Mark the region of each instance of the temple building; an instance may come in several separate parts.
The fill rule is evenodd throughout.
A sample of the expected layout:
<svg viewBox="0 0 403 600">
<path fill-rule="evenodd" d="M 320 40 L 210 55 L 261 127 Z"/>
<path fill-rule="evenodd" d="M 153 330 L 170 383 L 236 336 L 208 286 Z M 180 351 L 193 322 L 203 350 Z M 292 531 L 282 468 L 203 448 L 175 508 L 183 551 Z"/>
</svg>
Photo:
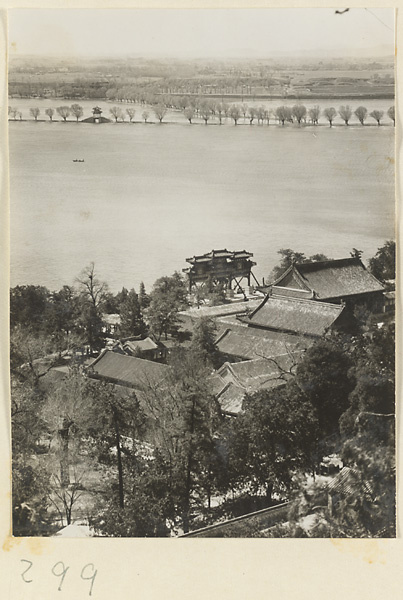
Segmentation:
<svg viewBox="0 0 403 600">
<path fill-rule="evenodd" d="M 227 416 L 236 416 L 242 411 L 245 394 L 252 394 L 260 390 L 268 390 L 284 386 L 288 380 L 293 378 L 290 370 L 300 357 L 290 353 L 274 356 L 269 360 L 261 358 L 232 363 L 226 362 L 218 369 L 210 379 L 215 396 L 221 408 L 222 413 Z"/>
<path fill-rule="evenodd" d="M 318 338 L 323 336 L 331 330 L 351 330 L 353 316 L 347 309 L 344 303 L 338 304 L 322 302 L 312 299 L 311 292 L 306 291 L 306 298 L 302 290 L 298 290 L 298 296 L 293 296 L 283 293 L 284 288 L 273 287 L 258 307 L 247 316 L 240 316 L 239 320 L 246 324 L 251 328 L 261 329 L 278 333 L 305 338 Z"/>
<path fill-rule="evenodd" d="M 237 290 L 242 288 L 241 284 L 245 279 L 248 286 L 251 286 L 251 276 L 257 285 L 260 285 L 253 273 L 251 268 L 257 264 L 251 260 L 253 254 L 244 250 L 240 251 L 230 251 L 224 249 L 222 250 L 214 250 L 203 255 L 194 256 L 185 260 L 192 266 L 182 270 L 187 275 L 189 283 L 189 292 L 194 286 L 208 282 L 224 284 L 227 289 L 232 289 L 232 285 Z"/>
<path fill-rule="evenodd" d="M 299 351 L 308 347 L 311 342 L 304 337 L 285 333 L 281 334 L 277 332 L 258 328 L 248 327 L 240 323 L 239 326 L 232 323 L 219 334 L 215 342 L 223 361 L 233 362 L 244 361 L 265 357 L 269 358 L 275 356 Z"/>
<path fill-rule="evenodd" d="M 160 386 L 168 374 L 168 366 L 153 361 L 126 355 L 104 349 L 96 359 L 88 366 L 87 371 L 88 377 L 109 383 L 137 390 L 146 390 L 151 386 L 155 388 Z"/>
<path fill-rule="evenodd" d="M 97 106 L 92 109 L 93 115 L 93 116 L 82 120 L 81 122 L 86 123 L 93 123 L 97 124 L 104 123 L 109 123 L 112 121 L 111 120 L 102 116 L 102 109 Z"/>
<path fill-rule="evenodd" d="M 282 287 L 282 295 L 300 296 L 310 297 L 321 302 L 339 304 L 343 302 L 349 306 L 366 305 L 368 309 L 381 313 L 384 303 L 384 287 L 365 267 L 359 258 L 348 258 L 344 259 L 301 263 L 294 263 L 272 284 L 277 294 Z"/>
</svg>

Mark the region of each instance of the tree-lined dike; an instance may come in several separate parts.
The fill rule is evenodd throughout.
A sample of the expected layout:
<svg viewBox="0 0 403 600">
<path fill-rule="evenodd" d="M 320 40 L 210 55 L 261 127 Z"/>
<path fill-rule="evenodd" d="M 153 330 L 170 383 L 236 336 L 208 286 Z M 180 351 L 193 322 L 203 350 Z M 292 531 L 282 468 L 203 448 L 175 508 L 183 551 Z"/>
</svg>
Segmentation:
<svg viewBox="0 0 403 600">
<path fill-rule="evenodd" d="M 12 287 L 10 300 L 13 473 L 13 535 L 52 535 L 63 525 L 86 521 L 97 535 L 119 537 L 170 537 L 289 501 L 285 516 L 282 510 L 280 521 L 269 521 L 265 531 L 257 520 L 224 531 L 223 536 L 248 537 L 393 537 L 395 533 L 394 396 L 394 313 L 375 313 L 358 303 L 347 329 L 330 331 L 307 344 L 302 354 L 284 343 L 288 363 L 276 356 L 258 355 L 270 374 L 275 366 L 277 384 L 246 393 L 238 416 L 229 416 L 217 398 L 217 378 L 229 359 L 217 348 L 217 323 L 203 315 L 184 328 L 183 313 L 198 306 L 216 307 L 231 303 L 222 285 L 208 281 L 189 296 L 187 283 L 180 273 L 158 278 L 148 293 L 144 285 L 112 294 L 92 262 L 77 277 L 74 284 L 53 292 L 39 284 Z M 391 291 L 395 275 L 395 243 L 389 239 L 368 262 L 369 273 Z M 320 252 L 309 256 L 285 247 L 278 252 L 280 261 L 267 278 L 273 282 L 294 264 L 316 266 L 334 261 Z M 340 497 L 332 495 L 331 478 L 345 482 Z M 354 247 L 347 260 L 359 265 L 362 252 Z M 147 352 L 164 347 L 170 351 L 152 358 Z M 343 461 L 343 470 L 338 473 L 338 462 Z M 317 308 L 323 304 L 310 298 Z M 106 371 L 99 365 L 106 359 Z"/>
<path fill-rule="evenodd" d="M 391 106 L 385 111 L 378 108 L 369 111 L 364 104 L 354 107 L 344 103 L 337 108 L 333 106 L 322 108 L 318 105 L 308 107 L 300 103 L 290 105 L 284 104 L 271 109 L 263 106 L 250 106 L 245 103 L 239 104 L 222 103 L 203 98 L 186 98 L 178 99 L 178 104 L 168 103 L 145 107 L 114 105 L 106 111 L 94 106 L 92 117 L 84 114 L 84 108 L 78 103 L 42 109 L 36 106 L 29 108 L 30 119 L 24 118 L 24 114 L 16 107 L 10 105 L 8 109 L 9 121 L 16 122 L 52 122 L 95 124 L 177 124 L 185 122 L 192 126 L 201 124 L 208 126 L 215 125 L 256 126 L 304 127 L 309 126 L 313 127 L 324 126 L 332 127 L 365 126 L 395 126 L 395 106 Z M 42 118 L 46 115 L 47 119 Z"/>
</svg>

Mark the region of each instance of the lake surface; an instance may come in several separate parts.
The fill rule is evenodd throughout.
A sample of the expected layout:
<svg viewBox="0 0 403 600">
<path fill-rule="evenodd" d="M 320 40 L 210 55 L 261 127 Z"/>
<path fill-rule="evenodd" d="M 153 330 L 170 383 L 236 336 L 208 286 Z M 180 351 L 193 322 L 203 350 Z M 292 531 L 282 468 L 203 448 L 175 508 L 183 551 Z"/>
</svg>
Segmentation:
<svg viewBox="0 0 403 600">
<path fill-rule="evenodd" d="M 322 253 L 334 258 L 347 257 L 353 246 L 364 251 L 364 260 L 368 260 L 385 240 L 394 237 L 394 127 L 329 127 L 229 126 L 174 124 L 111 124 L 96 126 L 88 124 L 35 122 L 10 122 L 11 246 L 11 284 L 42 284 L 54 290 L 71 283 L 89 262 L 94 261 L 100 278 L 107 281 L 114 292 L 124 286 L 137 288 L 142 279 L 149 289 L 156 278 L 187 266 L 184 258 L 221 248 L 252 251 L 257 264 L 255 273 L 259 279 L 267 275 L 277 262 L 277 249 L 289 247 L 307 254 Z M 85 163 L 73 163 L 76 158 L 85 159 Z"/>
</svg>

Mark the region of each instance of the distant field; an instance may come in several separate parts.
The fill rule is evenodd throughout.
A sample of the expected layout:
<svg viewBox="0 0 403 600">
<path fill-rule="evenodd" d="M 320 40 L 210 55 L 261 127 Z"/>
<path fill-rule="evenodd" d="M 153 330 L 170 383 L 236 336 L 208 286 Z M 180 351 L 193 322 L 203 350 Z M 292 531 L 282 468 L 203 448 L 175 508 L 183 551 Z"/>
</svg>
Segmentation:
<svg viewBox="0 0 403 600">
<path fill-rule="evenodd" d="M 376 73 L 380 74 L 382 77 L 386 75 L 393 77 L 394 75 L 394 70 L 392 66 L 391 68 L 373 69 L 357 69 L 351 70 L 347 69 L 341 70 L 337 69 L 317 70 L 293 71 L 293 77 L 301 78 L 302 81 L 307 80 L 325 78 L 340 78 L 369 79 Z"/>
</svg>

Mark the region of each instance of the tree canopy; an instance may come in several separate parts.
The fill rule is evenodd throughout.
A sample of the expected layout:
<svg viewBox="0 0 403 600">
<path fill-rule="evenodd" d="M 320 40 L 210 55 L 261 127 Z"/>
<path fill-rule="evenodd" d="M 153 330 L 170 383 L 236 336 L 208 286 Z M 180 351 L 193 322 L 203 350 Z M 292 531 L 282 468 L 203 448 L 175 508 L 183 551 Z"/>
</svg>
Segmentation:
<svg viewBox="0 0 403 600">
<path fill-rule="evenodd" d="M 394 280 L 396 276 L 396 244 L 394 240 L 388 240 L 382 247 L 378 248 L 377 252 L 374 257 L 369 260 L 369 269 L 376 278 L 383 282 L 390 279 Z"/>
<path fill-rule="evenodd" d="M 164 335 L 167 340 L 168 334 L 177 334 L 179 326 L 178 316 L 178 312 L 186 307 L 188 303 L 187 298 L 187 291 L 185 282 L 179 273 L 175 272 L 172 276 L 167 276 L 157 279 L 150 294 L 150 304 L 148 310 L 148 319 L 151 330 L 158 340 Z"/>
</svg>

